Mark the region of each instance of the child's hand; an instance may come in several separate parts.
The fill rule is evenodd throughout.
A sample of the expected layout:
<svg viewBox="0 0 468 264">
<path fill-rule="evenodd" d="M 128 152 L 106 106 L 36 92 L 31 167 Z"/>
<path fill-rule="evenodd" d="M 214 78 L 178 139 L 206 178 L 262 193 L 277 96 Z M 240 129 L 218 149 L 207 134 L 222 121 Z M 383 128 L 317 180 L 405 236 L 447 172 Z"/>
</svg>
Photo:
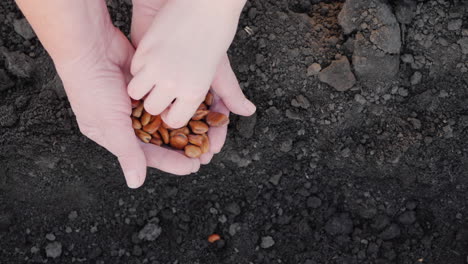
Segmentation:
<svg viewBox="0 0 468 264">
<path fill-rule="evenodd" d="M 160 11 L 139 44 L 132 63 L 132 73 L 134 77 L 128 87 L 129 95 L 135 99 L 140 99 L 148 94 L 145 103 L 146 110 L 153 115 L 161 114 L 164 121 L 173 128 L 181 127 L 187 123 L 203 100 L 213 81 L 219 66 L 229 66 L 226 53 L 235 33 L 240 12 L 245 1 L 239 0 L 222 0 L 218 1 L 206 0 L 193 1 L 189 0 L 171 0 L 166 3 L 162 1 L 154 1 L 163 8 L 153 8 Z M 255 113 L 255 106 L 245 98 L 239 88 L 239 91 L 225 91 L 229 93 L 236 95 L 236 103 L 231 105 L 240 114 L 249 115 Z M 215 91 L 224 99 L 222 93 Z M 229 103 L 225 101 L 226 105 L 230 107 Z"/>
<path fill-rule="evenodd" d="M 211 87 L 215 98 L 212 108 L 212 110 L 222 113 L 228 116 L 230 110 L 236 114 L 247 116 L 252 115 L 255 111 L 255 107 L 251 102 L 246 99 L 230 66 L 228 56 L 224 54 L 221 62 L 218 66 L 216 74 Z M 134 46 L 138 48 L 141 41 L 159 12 L 165 5 L 168 0 L 133 0 L 133 11 L 131 36 Z M 225 141 L 227 132 L 227 127 L 222 127 L 216 128 L 212 127 L 208 133 L 211 141 L 209 152 L 202 155 L 200 158 L 201 164 L 206 164 L 210 162 L 214 154 L 219 153 Z"/>
</svg>

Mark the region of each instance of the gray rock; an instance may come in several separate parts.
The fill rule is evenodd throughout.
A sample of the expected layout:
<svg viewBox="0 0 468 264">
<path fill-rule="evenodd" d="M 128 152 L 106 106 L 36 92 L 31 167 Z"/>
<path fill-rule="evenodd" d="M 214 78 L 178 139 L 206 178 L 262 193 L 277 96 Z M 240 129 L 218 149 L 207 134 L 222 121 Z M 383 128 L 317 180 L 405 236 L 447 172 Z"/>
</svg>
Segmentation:
<svg viewBox="0 0 468 264">
<path fill-rule="evenodd" d="M 44 89 L 50 89 L 54 91 L 59 98 L 63 99 L 67 97 L 63 84 L 59 76 L 57 75 L 55 75 L 55 77 L 45 85 Z"/>
<path fill-rule="evenodd" d="M 257 120 L 257 115 L 255 112 L 255 114 L 249 117 L 245 117 L 241 116 L 238 121 L 236 127 L 240 135 L 245 138 L 251 138 L 254 134 L 255 127 Z"/>
<path fill-rule="evenodd" d="M 448 30 L 452 31 L 456 31 L 460 30 L 463 23 L 462 19 L 455 19 L 457 20 L 453 20 L 449 21 L 447 28 Z"/>
<path fill-rule="evenodd" d="M 337 235 L 345 235 L 349 234 L 353 232 L 353 223 L 350 217 L 346 214 L 342 214 L 342 215 L 333 217 L 326 223 L 325 227 L 325 231 L 329 234 L 334 236 Z"/>
<path fill-rule="evenodd" d="M 400 62 L 399 55 L 395 54 L 389 54 L 382 51 L 373 49 L 361 34 L 357 34 L 356 37 L 354 54 L 353 55 L 353 65 L 356 75 L 360 78 L 365 80 L 390 79 L 394 77 L 398 74 L 399 70 L 399 64 Z"/>
<path fill-rule="evenodd" d="M 387 53 L 396 54 L 400 53 L 401 45 L 402 45 L 401 40 L 401 35 L 400 28 L 398 24 L 391 24 L 393 25 L 383 26 L 378 29 L 371 32 L 370 41 L 375 44 L 378 48 Z"/>
<path fill-rule="evenodd" d="M 46 256 L 50 258 L 55 258 L 53 259 L 60 257 L 62 253 L 62 244 L 59 242 L 55 241 L 55 242 L 50 243 L 46 246 L 45 251 L 46 249 Z"/>
<path fill-rule="evenodd" d="M 286 153 L 292 150 L 293 144 L 293 140 L 289 138 L 290 139 L 288 139 L 283 142 L 282 143 L 280 147 L 280 149 L 281 151 Z"/>
<path fill-rule="evenodd" d="M 24 39 L 29 40 L 33 39 L 36 36 L 33 30 L 28 21 L 24 18 L 23 19 L 19 19 L 14 21 L 13 24 L 14 29 L 17 34 L 21 35 Z"/>
<path fill-rule="evenodd" d="M 16 76 L 20 78 L 30 78 L 34 70 L 34 62 L 31 58 L 24 54 L 19 52 L 9 52 L 5 49 L 1 49 L 0 51 L 5 58 L 6 69 L 11 73 Z"/>
<path fill-rule="evenodd" d="M 295 107 L 300 107 L 304 109 L 308 109 L 310 107 L 310 103 L 308 99 L 304 96 L 303 95 L 299 95 L 294 99 L 292 100 L 291 105 Z"/>
<path fill-rule="evenodd" d="M 347 58 L 344 56 L 337 60 L 332 62 L 331 65 L 324 69 L 319 73 L 319 77 L 320 81 L 328 84 L 334 88 L 339 91 L 344 91 L 348 90 L 353 87 L 356 82 L 355 77 L 351 70 L 350 64 Z"/>
<path fill-rule="evenodd" d="M 0 69 L 0 92 L 7 90 L 14 86 L 14 83 L 3 69 Z"/>
<path fill-rule="evenodd" d="M 3 105 L 4 106 L 0 106 L 0 127 L 10 127 L 14 125 L 18 119 L 18 117 L 13 106 Z"/>
<path fill-rule="evenodd" d="M 411 76 L 410 81 L 411 85 L 416 85 L 420 83 L 422 79 L 422 75 L 421 73 L 417 71 L 418 72 L 416 72 Z"/>
<path fill-rule="evenodd" d="M 260 243 L 261 248 L 266 249 L 271 248 L 275 243 L 275 242 L 271 236 L 266 236 L 261 238 L 261 245 Z"/>
<path fill-rule="evenodd" d="M 307 199 L 307 206 L 311 208 L 315 209 L 319 208 L 322 204 L 322 203 L 321 199 L 315 196 L 312 196 Z"/>
<path fill-rule="evenodd" d="M 398 0 L 396 4 L 395 11 L 396 17 L 399 22 L 403 24 L 410 24 L 416 14 L 416 1 L 414 0 Z"/>
<path fill-rule="evenodd" d="M 282 176 L 282 172 L 280 170 L 279 172 L 270 177 L 269 182 L 276 186 L 278 185 L 280 181 Z"/>
<path fill-rule="evenodd" d="M 139 232 L 138 237 L 140 240 L 153 241 L 157 239 L 160 235 L 162 231 L 162 228 L 156 224 L 154 223 L 149 223 Z"/>
<path fill-rule="evenodd" d="M 233 236 L 238 232 L 241 230 L 241 225 L 238 223 L 234 223 L 229 226 L 229 233 L 232 237 Z"/>
<path fill-rule="evenodd" d="M 320 64 L 316 63 L 314 63 L 310 65 L 307 70 L 307 76 L 314 76 L 318 74 L 321 70 L 322 69 Z"/>
<path fill-rule="evenodd" d="M 392 224 L 388 227 L 379 235 L 381 239 L 386 240 L 390 240 L 399 237 L 401 233 L 400 228 L 397 224 Z"/>
<path fill-rule="evenodd" d="M 417 221 L 416 214 L 414 211 L 407 211 L 403 213 L 398 217 L 398 221 L 403 224 L 406 225 L 410 225 Z"/>
<path fill-rule="evenodd" d="M 457 42 L 459 44 L 463 54 L 468 54 L 468 37 L 465 37 L 461 39 Z"/>
<path fill-rule="evenodd" d="M 240 214 L 241 213 L 241 209 L 239 205 L 237 203 L 233 202 L 231 203 L 229 203 L 225 208 L 226 211 L 234 216 L 236 216 Z"/>
</svg>

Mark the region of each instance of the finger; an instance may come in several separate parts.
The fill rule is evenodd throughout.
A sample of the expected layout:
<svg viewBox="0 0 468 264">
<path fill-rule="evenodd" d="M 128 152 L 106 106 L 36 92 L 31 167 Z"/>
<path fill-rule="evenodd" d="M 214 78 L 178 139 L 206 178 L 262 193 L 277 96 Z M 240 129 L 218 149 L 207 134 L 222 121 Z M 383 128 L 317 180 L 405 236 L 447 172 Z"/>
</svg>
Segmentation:
<svg viewBox="0 0 468 264">
<path fill-rule="evenodd" d="M 203 165 L 209 164 L 211 161 L 214 155 L 214 153 L 208 152 L 209 153 L 205 153 L 198 159 L 200 159 L 200 163 Z"/>
<path fill-rule="evenodd" d="M 161 114 L 164 110 L 170 106 L 174 99 L 174 95 L 163 91 L 167 91 L 168 90 L 163 87 L 159 86 L 156 86 L 152 91 L 145 100 L 144 103 L 145 110 L 149 113 L 153 115 L 157 115 Z"/>
<path fill-rule="evenodd" d="M 226 125 L 227 126 L 217 127 L 211 127 L 209 131 L 208 132 L 208 136 L 210 140 L 210 151 L 208 152 L 216 154 L 220 152 L 222 148 L 225 143 L 227 134 L 228 126 Z M 214 95 L 214 102 L 211 108 L 210 107 L 210 111 L 217 112 L 221 113 L 227 116 L 230 114 L 229 110 L 221 99 L 217 94 L 213 93 Z"/>
<path fill-rule="evenodd" d="M 152 90 L 154 86 L 154 76 L 151 75 L 146 69 L 142 69 L 142 70 L 138 72 L 135 74 L 132 72 L 134 75 L 133 79 L 132 79 L 128 85 L 128 86 L 127 90 L 130 97 L 136 100 L 140 100 L 142 98 Z"/>
<path fill-rule="evenodd" d="M 149 144 L 141 143 L 141 145 L 146 155 L 146 161 L 149 167 L 153 167 L 166 172 L 177 175 L 187 175 L 198 171 L 200 167 L 200 161 L 197 159 L 193 159 L 186 157 L 183 153 Z"/>
<path fill-rule="evenodd" d="M 137 138 L 135 136 L 134 131 L 132 128 L 131 119 L 128 117 L 120 117 L 115 119 L 111 117 L 103 124 L 102 128 L 104 132 L 104 146 L 112 153 L 117 156 L 125 176 L 127 184 L 131 188 L 138 188 L 144 183 L 146 176 L 146 158 Z"/>
<path fill-rule="evenodd" d="M 167 0 L 142 0 L 138 1 L 133 1 L 133 12 L 131 30 L 131 38 L 133 43 L 135 47 L 139 47 L 138 46 L 141 40 L 154 20 L 155 17 L 159 10 L 166 4 Z"/>
<path fill-rule="evenodd" d="M 230 111 L 236 114 L 244 116 L 249 116 L 255 113 L 256 109 L 255 105 L 250 101 L 246 98 L 240 87 L 237 79 L 230 65 L 227 55 L 223 59 L 219 66 L 214 80 L 212 84 L 212 89 L 220 96 L 227 107 Z"/>
<path fill-rule="evenodd" d="M 189 100 L 181 98 L 177 98 L 175 102 L 171 106 L 168 110 L 163 112 L 161 116 L 164 122 L 173 128 L 179 128 L 184 126 L 191 119 L 198 108 L 203 101 L 203 98 L 193 100 Z"/>
</svg>

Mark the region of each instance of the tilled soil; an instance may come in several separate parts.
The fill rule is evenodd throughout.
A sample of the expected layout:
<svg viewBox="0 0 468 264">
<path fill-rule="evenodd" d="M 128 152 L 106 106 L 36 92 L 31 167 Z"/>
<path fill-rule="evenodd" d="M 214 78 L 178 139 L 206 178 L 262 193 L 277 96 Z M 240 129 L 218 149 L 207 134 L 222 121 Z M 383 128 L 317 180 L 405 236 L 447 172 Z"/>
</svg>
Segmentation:
<svg viewBox="0 0 468 264">
<path fill-rule="evenodd" d="M 0 1 L 0 263 L 292 263 L 311 264 L 334 263 L 426 263 L 447 264 L 466 263 L 468 255 L 468 213 L 467 209 L 468 175 L 468 2 L 459 0 L 395 1 L 388 3 L 378 0 L 357 1 L 283 0 L 252 0 L 245 7 L 235 41 L 230 50 L 233 66 L 245 92 L 258 106 L 258 114 L 249 118 L 232 117 L 228 139 L 222 153 L 195 175 L 176 177 L 151 169 L 146 184 L 139 190 L 128 190 L 115 157 L 80 134 L 74 117 L 51 61 L 11 0 Z M 128 33 L 131 11 L 130 0 L 108 1 L 115 24 Z M 214 232 L 223 238 L 212 244 L 206 240 Z"/>
</svg>

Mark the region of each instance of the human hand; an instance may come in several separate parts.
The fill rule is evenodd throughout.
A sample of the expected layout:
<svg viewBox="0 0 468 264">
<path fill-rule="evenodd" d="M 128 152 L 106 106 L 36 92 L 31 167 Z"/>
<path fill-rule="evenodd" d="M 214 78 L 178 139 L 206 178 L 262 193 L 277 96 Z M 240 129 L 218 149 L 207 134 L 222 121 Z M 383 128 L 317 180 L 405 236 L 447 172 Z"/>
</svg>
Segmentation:
<svg viewBox="0 0 468 264">
<path fill-rule="evenodd" d="M 132 62 L 132 72 L 134 76 L 128 87 L 129 95 L 135 99 L 140 99 L 146 95 L 145 108 L 148 112 L 154 115 L 161 114 L 164 121 L 172 127 L 177 128 L 186 124 L 203 100 L 213 80 L 219 65 L 229 65 L 225 54 L 231 42 L 237 27 L 237 22 L 242 6 L 240 1 L 224 0 L 215 2 L 207 0 L 198 1 L 177 0 L 165 1 L 154 1 L 157 7 L 150 10 L 156 15 L 143 38 L 141 34 L 146 30 L 141 29 L 135 30 L 139 26 L 134 26 L 132 35 L 137 46 L 137 51 Z M 255 106 L 249 101 L 245 97 L 240 90 L 242 102 L 234 104 L 236 110 L 240 108 L 240 114 L 249 115 L 255 111 Z M 148 22 L 142 22 L 136 11 L 146 4 L 139 4 L 143 1 L 134 0 L 134 25 L 148 25 Z"/>
<path fill-rule="evenodd" d="M 128 186 L 132 188 L 137 188 L 141 186 L 146 178 L 146 166 L 154 167 L 173 174 L 182 175 L 197 171 L 200 166 L 199 160 L 187 158 L 181 153 L 156 146 L 142 143 L 137 139 L 133 130 L 130 116 L 132 111 L 130 99 L 126 90 L 126 86 L 130 77 L 129 69 L 134 50 L 127 38 L 116 28 L 111 26 L 101 33 L 101 38 L 94 41 L 94 47 L 85 54 L 82 54 L 69 63 L 61 64 L 56 64 L 57 70 L 63 81 L 65 89 L 82 133 L 117 156 L 125 175 Z"/>
<path fill-rule="evenodd" d="M 255 106 L 249 101 L 245 97 L 241 89 L 229 63 L 229 59 L 225 53 L 222 57 L 221 63 L 218 66 L 212 85 L 212 91 L 215 99 L 211 110 L 228 115 L 230 110 L 236 114 L 247 116 L 252 115 L 255 111 Z M 133 11 L 131 36 L 133 44 L 138 50 L 141 41 L 155 19 L 158 13 L 166 4 L 168 0 L 133 0 Z M 214 154 L 219 153 L 225 141 L 228 127 L 224 127 L 210 128 L 209 135 L 211 143 L 209 152 L 202 155 L 200 158 L 201 164 L 206 164 L 210 162 Z"/>
</svg>

